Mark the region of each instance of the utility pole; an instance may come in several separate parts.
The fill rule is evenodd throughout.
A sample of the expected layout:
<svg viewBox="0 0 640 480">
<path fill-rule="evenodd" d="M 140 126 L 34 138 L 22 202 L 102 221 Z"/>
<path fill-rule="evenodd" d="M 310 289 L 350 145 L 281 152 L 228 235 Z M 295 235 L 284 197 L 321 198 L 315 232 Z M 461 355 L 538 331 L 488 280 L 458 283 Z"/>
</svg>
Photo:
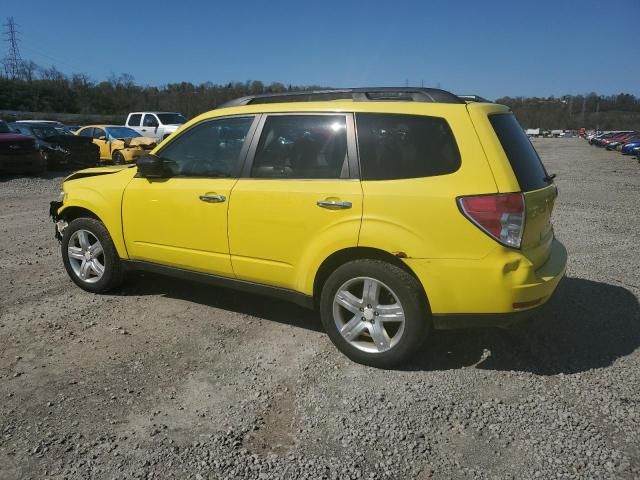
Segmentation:
<svg viewBox="0 0 640 480">
<path fill-rule="evenodd" d="M 15 79 L 20 76 L 21 72 L 22 60 L 20 55 L 18 43 L 19 43 L 17 25 L 15 22 L 13 17 L 8 17 L 7 22 L 3 25 L 5 28 L 5 40 L 8 44 L 8 53 L 4 60 L 4 64 L 7 75 L 10 79 Z"/>
</svg>

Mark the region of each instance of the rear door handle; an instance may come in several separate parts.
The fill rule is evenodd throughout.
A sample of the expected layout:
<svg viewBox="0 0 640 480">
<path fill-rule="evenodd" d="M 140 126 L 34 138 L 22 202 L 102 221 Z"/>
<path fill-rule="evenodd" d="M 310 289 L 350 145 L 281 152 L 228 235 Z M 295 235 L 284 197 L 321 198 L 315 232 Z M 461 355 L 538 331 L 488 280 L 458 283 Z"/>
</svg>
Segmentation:
<svg viewBox="0 0 640 480">
<path fill-rule="evenodd" d="M 220 203 L 225 202 L 226 198 L 225 196 L 221 195 L 200 195 L 199 198 L 202 201 L 210 203 Z"/>
<path fill-rule="evenodd" d="M 348 209 L 352 207 L 352 202 L 342 201 L 326 200 L 317 201 L 317 206 L 323 208 L 336 210 L 339 209 Z"/>
</svg>

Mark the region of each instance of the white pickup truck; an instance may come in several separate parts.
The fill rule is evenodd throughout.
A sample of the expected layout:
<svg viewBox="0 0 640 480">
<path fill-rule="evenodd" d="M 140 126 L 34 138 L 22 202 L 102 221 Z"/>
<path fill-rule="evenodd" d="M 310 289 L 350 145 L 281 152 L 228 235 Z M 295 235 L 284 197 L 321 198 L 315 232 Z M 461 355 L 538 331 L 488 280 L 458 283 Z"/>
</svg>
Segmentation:
<svg viewBox="0 0 640 480">
<path fill-rule="evenodd" d="M 131 128 L 141 134 L 142 136 L 156 139 L 159 143 L 183 125 L 187 120 L 183 115 L 173 112 L 133 112 L 128 115 L 126 122 L 126 126 Z"/>
</svg>

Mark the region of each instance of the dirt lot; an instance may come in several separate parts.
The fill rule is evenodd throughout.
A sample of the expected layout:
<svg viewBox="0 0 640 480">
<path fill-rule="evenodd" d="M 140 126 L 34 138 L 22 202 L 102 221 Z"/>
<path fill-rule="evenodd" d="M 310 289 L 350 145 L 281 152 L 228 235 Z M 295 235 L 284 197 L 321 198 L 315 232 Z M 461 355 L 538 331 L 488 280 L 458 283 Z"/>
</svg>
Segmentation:
<svg viewBox="0 0 640 480">
<path fill-rule="evenodd" d="M 115 295 L 96 296 L 81 291 L 65 276 L 46 203 L 57 196 L 61 179 L 0 178 L 0 479 L 253 478 L 639 478 L 640 469 L 640 165 L 631 158 L 593 148 L 577 138 L 535 141 L 549 171 L 557 173 L 560 195 L 555 214 L 555 230 L 570 252 L 569 272 L 539 321 L 512 331 L 489 330 L 437 332 L 416 362 L 399 371 L 381 371 L 353 364 L 333 348 L 314 313 L 274 300 L 147 275 L 136 275 Z"/>
</svg>

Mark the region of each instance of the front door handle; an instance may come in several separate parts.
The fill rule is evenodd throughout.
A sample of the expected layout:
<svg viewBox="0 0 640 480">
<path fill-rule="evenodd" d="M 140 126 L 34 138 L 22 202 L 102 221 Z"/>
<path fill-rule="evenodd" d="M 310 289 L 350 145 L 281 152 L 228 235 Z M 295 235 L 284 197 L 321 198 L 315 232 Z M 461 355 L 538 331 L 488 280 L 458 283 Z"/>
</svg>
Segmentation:
<svg viewBox="0 0 640 480">
<path fill-rule="evenodd" d="M 335 210 L 340 209 L 348 209 L 352 207 L 352 202 L 342 201 L 326 200 L 317 201 L 317 206 L 323 208 Z"/>
<path fill-rule="evenodd" d="M 202 201 L 210 203 L 220 203 L 225 202 L 226 198 L 225 196 L 221 195 L 200 195 L 199 198 Z"/>
</svg>

